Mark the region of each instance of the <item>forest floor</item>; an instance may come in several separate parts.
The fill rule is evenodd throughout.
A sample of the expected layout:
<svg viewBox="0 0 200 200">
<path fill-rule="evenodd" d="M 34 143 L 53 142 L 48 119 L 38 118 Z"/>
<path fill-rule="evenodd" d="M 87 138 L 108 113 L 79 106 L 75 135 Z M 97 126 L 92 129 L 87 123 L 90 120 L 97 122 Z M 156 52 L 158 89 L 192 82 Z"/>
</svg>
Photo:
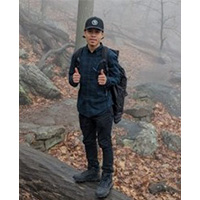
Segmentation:
<svg viewBox="0 0 200 200">
<path fill-rule="evenodd" d="M 133 199 L 138 200 L 180 200 L 181 196 L 179 192 L 172 193 L 166 192 L 154 195 L 149 192 L 148 188 L 151 183 L 163 182 L 179 191 L 181 190 L 181 154 L 169 150 L 161 141 L 161 130 L 167 130 L 181 136 L 181 119 L 170 115 L 163 105 L 158 102 L 154 111 L 155 116 L 151 123 L 156 127 L 158 134 L 159 147 L 153 156 L 142 157 L 135 153 L 129 148 L 121 146 L 116 143 L 116 136 L 126 134 L 125 130 L 118 128 L 113 128 L 114 168 L 114 188 L 124 193 Z M 48 153 L 66 163 L 77 169 L 82 170 L 86 169 L 86 161 L 83 143 L 78 139 L 81 135 L 81 131 L 74 131 L 67 134 L 64 141 L 50 149 Z M 137 78 L 137 73 L 139 68 L 147 66 L 150 58 L 137 50 L 129 49 L 127 51 L 125 46 L 120 57 L 123 60 L 128 60 L 128 63 L 133 63 L 134 68 L 130 66 L 126 66 L 126 69 L 130 83 L 134 83 L 134 79 Z M 67 77 L 54 76 L 53 81 L 55 85 L 59 88 L 62 94 L 62 99 L 72 98 L 77 99 L 77 90 L 71 87 L 68 82 Z M 42 97 L 34 96 L 32 94 L 33 104 L 29 106 L 20 106 L 20 119 L 27 113 L 35 113 L 33 112 L 47 105 L 55 104 L 54 103 L 59 100 L 47 100 Z M 24 36 L 20 36 L 20 48 L 24 48 L 28 52 L 29 56 L 26 62 L 27 64 L 32 63 L 36 63 L 40 58 L 33 53 L 31 45 Z M 135 101 L 129 95 L 126 100 L 126 108 L 131 108 Z M 36 199 L 24 191 L 20 191 L 23 196 L 24 200 Z M 134 93 L 133 85 L 128 85 L 128 91 L 130 95 L 133 91 Z M 131 116 L 124 114 L 124 118 L 134 120 Z M 99 159 L 102 160 L 102 153 L 99 148 Z M 59 73 L 60 68 L 57 66 L 54 70 Z M 20 142 L 23 142 L 23 138 L 20 137 Z M 124 52 L 129 52 L 129 54 L 122 53 Z"/>
<path fill-rule="evenodd" d="M 158 133 L 159 148 L 157 150 L 154 155 L 143 157 L 135 153 L 129 148 L 117 144 L 116 137 L 127 133 L 124 130 L 116 127 L 113 128 L 113 132 L 114 166 L 114 175 L 113 179 L 114 183 L 114 188 L 129 196 L 134 200 L 180 200 L 181 196 L 179 192 L 172 193 L 168 192 L 164 192 L 154 195 L 149 192 L 148 188 L 151 183 L 163 182 L 179 191 L 181 190 L 181 153 L 176 153 L 168 149 L 162 142 L 160 133 L 163 129 L 174 133 L 180 136 L 181 134 L 181 119 L 170 115 L 166 108 L 159 102 L 158 102 L 154 111 L 154 117 L 151 123 L 155 126 Z M 120 48 L 114 45 L 110 40 L 105 38 L 103 42 L 106 46 L 110 46 L 114 49 L 119 49 L 120 53 L 120 59 L 125 67 L 128 78 L 128 91 L 129 95 L 126 99 L 125 105 L 125 109 L 131 108 L 135 102 L 131 97 L 134 91 L 134 85 L 140 82 L 142 77 L 147 78 L 152 70 L 154 59 L 152 56 L 141 51 L 126 44 L 120 46 Z M 77 169 L 82 170 L 86 169 L 86 161 L 83 144 L 80 140 L 81 135 L 81 131 L 73 131 L 67 134 L 64 141 L 50 149 L 48 153 L 69 165 Z M 68 98 L 77 99 L 77 89 L 73 88 L 69 85 L 67 77 L 62 77 L 55 75 L 52 80 L 62 93 L 62 96 L 60 100 L 48 100 L 42 97 L 30 95 L 33 100 L 33 104 L 29 106 L 20 106 L 19 113 L 20 119 L 29 114 L 34 114 L 34 112 L 46 106 L 50 106 L 53 104 Z M 33 64 L 37 63 L 41 58 L 33 52 L 32 46 L 26 38 L 20 35 L 19 42 L 19 47 L 25 49 L 29 56 L 27 60 L 20 60 L 19 63 Z M 63 12 L 53 12 L 54 14 L 50 10 L 49 17 L 52 21 L 56 21 L 58 19 L 63 19 L 62 26 L 75 31 L 75 24 L 65 19 L 70 16 L 63 15 Z M 37 200 L 25 191 L 20 190 L 20 196 L 25 200 Z M 56 66 L 54 69 L 55 74 L 59 74 L 60 70 L 60 66 Z M 70 39 L 75 40 L 75 35 L 73 31 L 69 33 Z M 162 68 L 159 74 L 165 75 L 161 79 L 166 77 L 165 68 Z M 132 117 L 124 113 L 123 118 L 127 118 L 134 121 Z M 102 161 L 102 153 L 99 148 L 99 160 Z M 146 71 L 145 77 L 140 74 L 141 70 Z M 20 142 L 24 142 L 24 138 L 20 136 Z M 148 78 L 151 79 L 155 77 L 153 76 Z M 73 17 L 73 12 L 70 13 Z"/>
</svg>

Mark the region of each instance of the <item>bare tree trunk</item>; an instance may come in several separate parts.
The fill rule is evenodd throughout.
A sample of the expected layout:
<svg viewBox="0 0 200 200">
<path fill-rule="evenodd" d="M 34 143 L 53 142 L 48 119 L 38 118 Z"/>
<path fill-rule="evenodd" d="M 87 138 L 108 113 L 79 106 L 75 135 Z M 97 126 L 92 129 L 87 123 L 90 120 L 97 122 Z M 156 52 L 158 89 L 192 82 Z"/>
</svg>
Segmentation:
<svg viewBox="0 0 200 200">
<path fill-rule="evenodd" d="M 160 52 L 162 50 L 163 46 L 163 45 L 165 38 L 163 38 L 164 23 L 164 7 L 163 3 L 164 5 L 163 0 L 160 1 L 161 5 L 161 21 L 160 36 Z"/>
<path fill-rule="evenodd" d="M 95 0 L 79 0 L 78 9 L 77 23 L 76 36 L 76 41 L 75 50 L 76 50 L 81 47 L 85 45 L 85 39 L 81 36 L 83 36 L 85 21 L 90 17 L 93 15 L 94 1 Z"/>
</svg>

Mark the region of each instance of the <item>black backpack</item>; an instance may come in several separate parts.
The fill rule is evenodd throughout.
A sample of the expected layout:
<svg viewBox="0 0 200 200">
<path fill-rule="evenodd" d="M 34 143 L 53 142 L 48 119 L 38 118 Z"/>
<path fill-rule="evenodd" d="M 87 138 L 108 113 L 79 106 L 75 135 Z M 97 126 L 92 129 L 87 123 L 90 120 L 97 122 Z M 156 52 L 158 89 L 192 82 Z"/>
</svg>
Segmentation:
<svg viewBox="0 0 200 200">
<path fill-rule="evenodd" d="M 119 64 L 118 63 L 118 68 L 120 72 L 120 82 L 116 85 L 112 86 L 110 90 L 111 91 L 112 99 L 114 104 L 113 104 L 114 122 L 117 124 L 121 119 L 123 112 L 125 98 L 128 94 L 126 90 L 127 84 L 127 79 L 125 71 L 123 67 Z M 104 46 L 103 45 L 102 52 L 102 61 L 101 63 L 106 66 L 101 67 L 106 69 L 106 73 L 109 74 L 109 70 L 108 53 L 108 47 Z M 74 57 L 76 62 L 76 66 L 79 67 L 80 62 L 80 58 L 82 51 L 84 47 L 82 47 L 75 52 Z M 119 51 L 117 50 L 109 49 L 112 50 L 117 56 L 119 55 Z"/>
</svg>

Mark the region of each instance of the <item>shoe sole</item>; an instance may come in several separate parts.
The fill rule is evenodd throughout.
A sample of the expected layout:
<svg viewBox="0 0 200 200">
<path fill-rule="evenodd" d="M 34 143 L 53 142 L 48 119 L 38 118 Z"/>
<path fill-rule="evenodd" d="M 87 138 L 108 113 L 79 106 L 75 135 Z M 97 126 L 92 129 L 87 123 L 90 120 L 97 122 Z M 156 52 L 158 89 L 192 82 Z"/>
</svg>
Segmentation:
<svg viewBox="0 0 200 200">
<path fill-rule="evenodd" d="M 100 196 L 96 194 L 96 197 L 100 199 L 102 198 L 106 198 L 109 194 L 113 186 L 113 184 L 112 184 L 108 192 L 109 193 L 107 193 L 104 195 Z"/>
</svg>

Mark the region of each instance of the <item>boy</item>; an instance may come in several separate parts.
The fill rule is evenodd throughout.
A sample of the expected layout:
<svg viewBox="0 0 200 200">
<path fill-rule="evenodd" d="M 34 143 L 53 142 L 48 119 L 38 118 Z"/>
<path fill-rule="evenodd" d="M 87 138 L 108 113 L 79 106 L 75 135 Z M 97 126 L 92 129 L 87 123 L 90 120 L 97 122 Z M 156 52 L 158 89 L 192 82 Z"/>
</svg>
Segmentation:
<svg viewBox="0 0 200 200">
<path fill-rule="evenodd" d="M 102 64 L 102 51 L 103 45 L 101 42 L 104 36 L 104 23 L 99 17 L 91 17 L 85 22 L 84 36 L 86 40 L 87 44 L 82 50 L 80 57 L 79 65 L 77 66 L 77 61 L 75 56 L 76 52 L 72 56 L 71 64 L 69 72 L 69 82 L 74 88 L 80 84 L 80 89 L 79 89 L 77 106 L 79 114 L 79 119 L 80 125 L 83 135 L 83 142 L 85 146 L 86 156 L 88 163 L 88 169 L 81 173 L 73 176 L 74 180 L 79 183 L 82 182 L 89 182 L 100 181 L 99 185 L 96 191 L 96 196 L 100 198 L 106 197 L 109 193 L 113 185 L 112 181 L 113 165 L 113 153 L 111 137 L 112 124 L 113 122 L 112 99 L 110 91 L 110 87 L 118 83 L 120 79 L 117 56 L 113 51 L 109 50 L 108 52 L 109 74 L 106 74 L 105 66 L 101 68 Z M 102 174 L 101 179 L 97 152 L 97 144 L 96 139 L 103 153 L 103 159 Z"/>
</svg>

